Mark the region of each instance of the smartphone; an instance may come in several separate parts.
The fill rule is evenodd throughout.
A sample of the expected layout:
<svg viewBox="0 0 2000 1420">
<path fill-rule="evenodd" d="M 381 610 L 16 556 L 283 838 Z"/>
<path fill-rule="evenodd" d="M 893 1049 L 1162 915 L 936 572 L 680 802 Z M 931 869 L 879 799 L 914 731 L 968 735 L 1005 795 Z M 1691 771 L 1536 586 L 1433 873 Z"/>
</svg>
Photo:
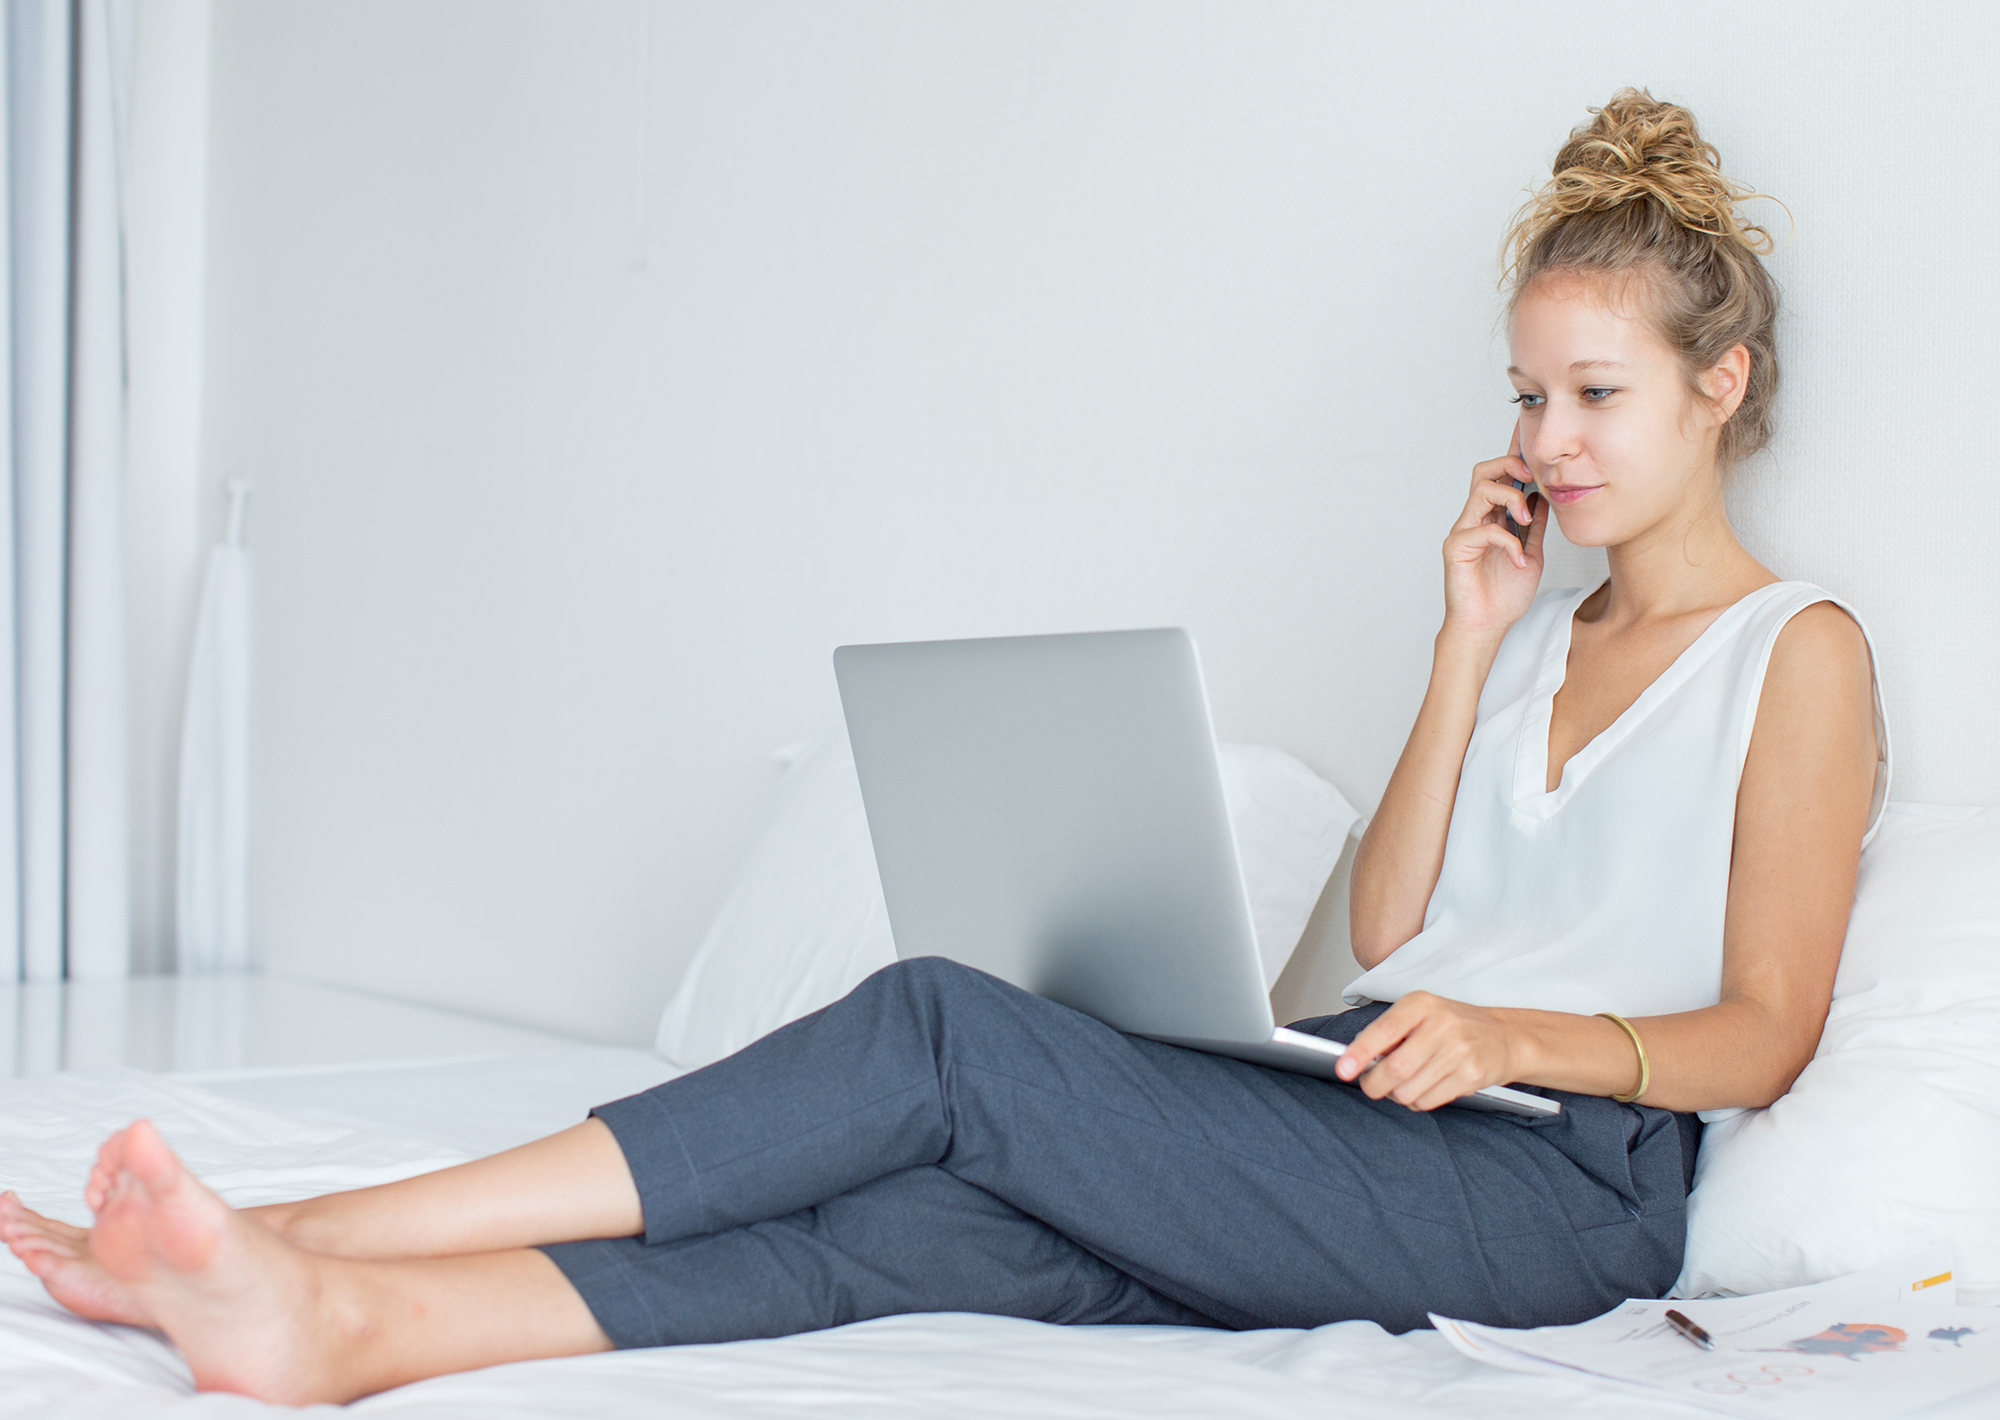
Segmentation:
<svg viewBox="0 0 2000 1420">
<path fill-rule="evenodd" d="M 1535 514 L 1539 496 L 1534 484 L 1515 480 L 1510 480 L 1515 488 L 1527 493 L 1527 507 L 1531 520 Z M 1524 547 L 1527 543 L 1532 527 L 1515 522 L 1509 509 L 1506 515 L 1506 525 Z"/>
</svg>

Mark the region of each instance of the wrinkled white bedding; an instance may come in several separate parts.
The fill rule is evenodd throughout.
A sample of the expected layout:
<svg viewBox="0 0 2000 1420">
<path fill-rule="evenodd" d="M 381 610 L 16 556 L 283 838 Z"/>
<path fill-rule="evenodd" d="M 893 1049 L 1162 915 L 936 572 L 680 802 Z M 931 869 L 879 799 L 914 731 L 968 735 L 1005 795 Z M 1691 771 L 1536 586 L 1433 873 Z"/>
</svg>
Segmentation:
<svg viewBox="0 0 2000 1420">
<path fill-rule="evenodd" d="M 421 1383 L 356 1403 L 353 1413 L 431 1420 L 557 1416 L 589 1420 L 730 1417 L 1004 1420 L 1047 1417 L 1388 1417 L 1683 1417 L 1703 1413 L 1555 1379 L 1498 1372 L 1461 1358 L 1432 1332 L 1393 1338 L 1370 1323 L 1238 1334 L 1169 1328 L 1063 1328 L 995 1318 L 950 1315 L 888 1319 L 802 1337 L 523 1364 Z M 580 1050 L 480 1062 L 193 1083 L 128 1071 L 0 1084 L 0 1186 L 14 1186 L 31 1206 L 82 1222 L 81 1183 L 98 1140 L 136 1115 L 151 1117 L 192 1166 L 235 1203 L 262 1202 L 403 1177 L 572 1123 L 590 1103 L 664 1079 L 671 1069 L 639 1052 Z M 0 1420 L 22 1417 L 268 1417 L 280 1409 L 231 1396 L 194 1396 L 176 1352 L 152 1333 L 82 1322 L 57 1309 L 11 1257 L 0 1253 Z M 2000 1413 L 1999 1397 L 1924 1412 L 1935 1420 Z"/>
</svg>

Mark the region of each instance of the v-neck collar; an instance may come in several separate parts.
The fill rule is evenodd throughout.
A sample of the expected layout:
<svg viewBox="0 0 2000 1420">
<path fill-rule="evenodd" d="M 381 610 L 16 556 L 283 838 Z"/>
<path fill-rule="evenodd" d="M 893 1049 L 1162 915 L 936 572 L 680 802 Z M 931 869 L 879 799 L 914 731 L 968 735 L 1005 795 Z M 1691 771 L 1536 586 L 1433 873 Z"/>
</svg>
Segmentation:
<svg viewBox="0 0 2000 1420">
<path fill-rule="evenodd" d="M 1568 759 L 1556 789 L 1546 790 L 1553 702 L 1566 680 L 1568 655 L 1572 644 L 1575 613 L 1587 598 L 1607 584 L 1609 579 L 1579 590 L 1563 608 L 1559 627 L 1546 646 L 1523 722 L 1517 748 L 1513 798 L 1515 813 L 1544 821 L 1557 813 L 1603 760 L 1712 656 L 1727 638 L 1727 632 L 1762 598 L 1792 584 L 1780 581 L 1756 589 L 1725 608 L 1623 712 Z"/>
</svg>

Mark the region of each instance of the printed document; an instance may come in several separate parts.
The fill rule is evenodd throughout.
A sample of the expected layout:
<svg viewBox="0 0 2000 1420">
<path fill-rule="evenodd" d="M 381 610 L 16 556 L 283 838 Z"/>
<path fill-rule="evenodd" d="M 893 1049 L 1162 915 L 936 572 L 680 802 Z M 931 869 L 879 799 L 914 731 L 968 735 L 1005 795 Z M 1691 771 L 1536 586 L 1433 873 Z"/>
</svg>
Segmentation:
<svg viewBox="0 0 2000 1420">
<path fill-rule="evenodd" d="M 1587 1379 L 1675 1398 L 1736 1416 L 1791 1420 L 1879 1420 L 2000 1382 L 2000 1309 L 1956 1307 L 1949 1248 L 1938 1249 L 1829 1283 L 1748 1297 L 1675 1301 L 1634 1300 L 1587 1323 L 1516 1331 L 1432 1316 L 1439 1331 L 1468 1356 L 1507 1369 Z M 1664 1317 L 1671 1308 L 1709 1333 L 1715 1349 L 1704 1350 L 1672 1328 Z"/>
</svg>

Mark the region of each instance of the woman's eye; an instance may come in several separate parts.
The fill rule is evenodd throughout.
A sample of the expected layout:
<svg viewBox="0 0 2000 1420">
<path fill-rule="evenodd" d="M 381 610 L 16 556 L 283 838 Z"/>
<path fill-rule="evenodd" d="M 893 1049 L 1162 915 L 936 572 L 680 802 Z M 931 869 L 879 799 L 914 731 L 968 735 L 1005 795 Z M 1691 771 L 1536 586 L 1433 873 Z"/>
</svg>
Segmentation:
<svg viewBox="0 0 2000 1420">
<path fill-rule="evenodd" d="M 1545 397 L 1527 392 L 1519 392 L 1509 402 L 1519 405 L 1525 410 L 1538 410 L 1545 401 Z"/>
<path fill-rule="evenodd" d="M 1616 392 L 1612 387 L 1586 387 L 1580 392 L 1586 402 L 1600 402 Z"/>
</svg>

